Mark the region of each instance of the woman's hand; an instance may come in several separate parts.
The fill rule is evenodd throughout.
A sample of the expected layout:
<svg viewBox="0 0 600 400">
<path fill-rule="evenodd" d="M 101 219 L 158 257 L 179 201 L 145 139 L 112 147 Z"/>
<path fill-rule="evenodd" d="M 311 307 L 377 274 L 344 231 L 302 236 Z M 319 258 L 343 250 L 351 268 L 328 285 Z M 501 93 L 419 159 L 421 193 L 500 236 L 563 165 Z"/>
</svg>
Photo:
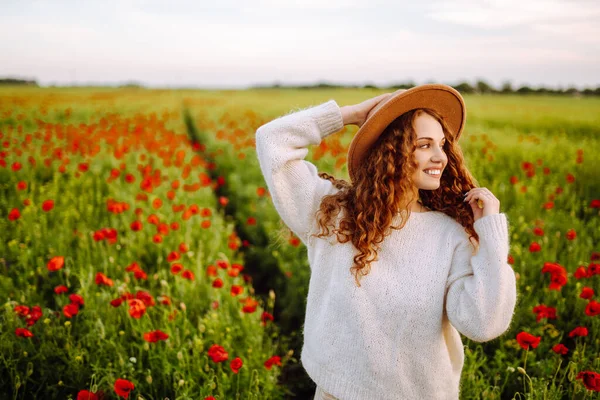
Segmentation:
<svg viewBox="0 0 600 400">
<path fill-rule="evenodd" d="M 476 221 L 482 217 L 499 213 L 500 204 L 499 200 L 495 197 L 489 189 L 485 188 L 473 188 L 466 193 L 464 201 L 470 205 L 472 209 L 474 217 L 474 221 Z"/>
<path fill-rule="evenodd" d="M 340 108 L 342 115 L 344 125 L 348 125 L 352 124 L 355 125 L 362 126 L 366 120 L 368 116 L 370 111 L 381 102 L 387 100 L 393 93 L 386 93 L 354 105 L 346 106 Z"/>
</svg>

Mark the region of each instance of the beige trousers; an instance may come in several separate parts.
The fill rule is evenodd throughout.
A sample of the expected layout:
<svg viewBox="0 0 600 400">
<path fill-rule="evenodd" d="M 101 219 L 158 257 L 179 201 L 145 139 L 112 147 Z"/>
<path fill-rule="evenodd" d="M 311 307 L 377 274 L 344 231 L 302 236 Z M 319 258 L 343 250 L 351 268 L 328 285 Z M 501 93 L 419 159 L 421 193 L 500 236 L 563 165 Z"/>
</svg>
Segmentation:
<svg viewBox="0 0 600 400">
<path fill-rule="evenodd" d="M 317 386 L 315 394 L 313 400 L 338 400 L 337 398 L 330 394 L 326 392 L 319 386 Z"/>
</svg>

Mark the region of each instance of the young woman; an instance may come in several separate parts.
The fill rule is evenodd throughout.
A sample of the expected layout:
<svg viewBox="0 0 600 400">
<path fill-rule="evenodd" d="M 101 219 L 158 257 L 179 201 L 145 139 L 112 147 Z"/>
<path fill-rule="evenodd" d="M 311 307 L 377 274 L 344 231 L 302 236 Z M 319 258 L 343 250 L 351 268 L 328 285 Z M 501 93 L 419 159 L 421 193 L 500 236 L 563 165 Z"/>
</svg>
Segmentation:
<svg viewBox="0 0 600 400">
<path fill-rule="evenodd" d="M 478 343 L 495 339 L 509 328 L 517 298 L 515 274 L 507 261 L 509 246 L 507 215 L 499 212 L 500 202 L 488 189 L 478 187 L 465 165 L 458 141 L 465 122 L 465 104 L 459 93 L 449 86 L 430 84 L 379 96 L 355 105 L 340 107 L 334 100 L 278 118 L 260 127 L 256 133 L 256 149 L 261 169 L 276 209 L 285 223 L 306 245 L 311 274 L 309 285 L 301 360 L 303 366 L 317 386 L 315 399 L 363 400 L 368 399 L 458 399 L 464 356 L 461 334 Z M 348 124 L 359 125 L 348 152 L 349 182 L 318 172 L 313 164 L 305 160 L 309 145 L 316 145 Z"/>
</svg>

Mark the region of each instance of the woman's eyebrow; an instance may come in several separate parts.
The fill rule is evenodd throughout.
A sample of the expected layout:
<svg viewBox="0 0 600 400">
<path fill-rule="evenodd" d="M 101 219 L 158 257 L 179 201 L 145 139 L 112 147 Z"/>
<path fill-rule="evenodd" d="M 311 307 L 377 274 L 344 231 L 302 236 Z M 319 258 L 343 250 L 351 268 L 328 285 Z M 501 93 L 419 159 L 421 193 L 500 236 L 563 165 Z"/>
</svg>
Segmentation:
<svg viewBox="0 0 600 400">
<path fill-rule="evenodd" d="M 435 139 L 428 137 L 420 137 L 422 138 L 418 138 L 417 140 L 421 140 L 423 139 L 428 140 L 432 140 L 432 141 Z M 445 137 L 440 140 L 440 141 L 446 139 Z"/>
</svg>

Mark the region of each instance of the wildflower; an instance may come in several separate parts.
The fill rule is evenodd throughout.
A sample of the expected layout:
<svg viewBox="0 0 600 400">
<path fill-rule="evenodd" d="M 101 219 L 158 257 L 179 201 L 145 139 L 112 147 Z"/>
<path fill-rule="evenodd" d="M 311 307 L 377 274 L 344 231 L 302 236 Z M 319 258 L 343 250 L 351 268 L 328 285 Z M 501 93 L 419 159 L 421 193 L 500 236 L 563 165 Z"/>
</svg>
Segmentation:
<svg viewBox="0 0 600 400">
<path fill-rule="evenodd" d="M 133 383 L 125 379 L 120 378 L 116 380 L 114 385 L 114 389 L 117 395 L 126 399 L 127 399 L 130 393 L 135 387 Z"/>
<path fill-rule="evenodd" d="M 573 240 L 577 237 L 576 232 L 574 229 L 569 229 L 566 234 L 567 239 L 572 241 Z"/>
<path fill-rule="evenodd" d="M 600 392 L 600 374 L 592 371 L 580 371 L 576 377 L 577 380 L 581 379 L 585 387 L 589 390 Z"/>
<path fill-rule="evenodd" d="M 130 299 L 132 300 L 128 300 L 129 309 L 129 313 L 131 317 L 138 319 L 142 317 L 145 313 L 146 311 L 146 307 L 143 301 L 142 301 L 138 299 Z"/>
<path fill-rule="evenodd" d="M 272 356 L 266 361 L 265 361 L 264 365 L 266 369 L 270 370 L 274 364 L 275 365 L 282 366 L 280 359 L 280 356 Z"/>
<path fill-rule="evenodd" d="M 537 252 L 541 251 L 541 246 L 540 244 L 536 242 L 532 242 L 529 248 L 529 251 L 533 253 L 533 252 Z"/>
<path fill-rule="evenodd" d="M 230 292 L 231 296 L 236 296 L 243 292 L 243 287 L 239 285 L 232 285 L 231 290 Z"/>
<path fill-rule="evenodd" d="M 96 273 L 95 282 L 98 285 L 113 286 L 113 280 L 109 278 L 104 274 L 100 272 Z"/>
<path fill-rule="evenodd" d="M 600 315 L 600 303 L 597 302 L 593 300 L 591 300 L 587 305 L 585 311 L 586 315 L 591 316 L 593 316 Z"/>
<path fill-rule="evenodd" d="M 26 338 L 33 337 L 34 335 L 32 332 L 25 328 L 16 328 L 15 333 L 17 337 L 22 337 Z"/>
<path fill-rule="evenodd" d="M 83 306 L 84 304 L 84 300 L 82 296 L 78 294 L 71 294 L 70 296 L 69 294 L 69 299 L 71 302 L 72 303 L 76 304 L 79 306 Z"/>
<path fill-rule="evenodd" d="M 167 257 L 167 261 L 170 262 L 175 261 L 180 259 L 180 255 L 178 252 L 174 251 L 171 251 Z"/>
<path fill-rule="evenodd" d="M 54 208 L 54 201 L 50 199 L 43 202 L 42 207 L 43 211 L 48 212 Z"/>
<path fill-rule="evenodd" d="M 172 263 L 171 270 L 170 268 L 172 274 L 176 275 L 183 270 L 183 266 L 181 264 L 177 263 L 173 264 Z"/>
<path fill-rule="evenodd" d="M 588 277 L 588 274 L 586 268 L 583 266 L 579 266 L 574 274 L 574 276 L 576 279 L 580 279 Z"/>
<path fill-rule="evenodd" d="M 264 326 L 265 326 L 267 321 L 270 320 L 270 321 L 274 321 L 274 319 L 273 315 L 265 311 L 263 311 L 263 313 L 261 315 L 261 325 Z"/>
<path fill-rule="evenodd" d="M 223 281 L 219 278 L 217 278 L 213 281 L 212 286 L 212 287 L 217 288 L 221 288 L 223 285 Z"/>
<path fill-rule="evenodd" d="M 64 285 L 59 285 L 54 288 L 54 292 L 58 295 L 68 292 L 68 288 Z"/>
<path fill-rule="evenodd" d="M 136 231 L 140 231 L 142 228 L 143 227 L 141 221 L 135 220 L 137 221 L 133 221 L 130 226 L 131 230 Z"/>
<path fill-rule="evenodd" d="M 79 311 L 79 307 L 78 304 L 73 303 L 69 303 L 63 307 L 63 313 L 67 318 L 71 318 L 76 315 L 77 315 Z"/>
<path fill-rule="evenodd" d="M 533 312 L 537 314 L 536 322 L 538 322 L 543 318 L 552 319 L 556 319 L 556 309 L 552 307 L 548 307 L 543 304 L 539 304 L 541 305 L 536 306 L 533 308 Z"/>
<path fill-rule="evenodd" d="M 213 361 L 217 363 L 222 362 L 228 359 L 228 354 L 222 346 L 215 344 L 214 344 L 209 348 L 208 352 L 208 355 Z"/>
<path fill-rule="evenodd" d="M 588 336 L 588 330 L 586 327 L 578 326 L 569 333 L 569 337 L 581 336 L 580 337 Z"/>
<path fill-rule="evenodd" d="M 516 339 L 520 346 L 524 349 L 528 350 L 530 346 L 534 348 L 536 348 L 539 344 L 541 340 L 541 336 L 537 337 L 526 332 L 522 331 L 516 335 Z"/>
<path fill-rule="evenodd" d="M 543 229 L 539 227 L 536 227 L 533 229 L 533 233 L 538 236 L 543 236 L 544 234 L 544 233 Z"/>
<path fill-rule="evenodd" d="M 19 219 L 21 215 L 19 210 L 17 208 L 13 208 L 9 213 L 8 216 L 8 218 L 10 221 L 14 221 Z"/>
<path fill-rule="evenodd" d="M 589 287 L 584 287 L 579 297 L 585 299 L 591 299 L 594 295 L 595 294 L 593 289 Z"/>
<path fill-rule="evenodd" d="M 551 282 L 549 286 L 549 290 L 560 290 L 567 282 L 567 273 L 565 268 L 559 264 L 555 263 L 545 262 L 541 272 L 544 273 L 551 273 Z"/>
<path fill-rule="evenodd" d="M 182 273 L 182 277 L 191 281 L 193 281 L 195 280 L 195 276 L 193 272 L 189 270 L 184 270 Z"/>
<path fill-rule="evenodd" d="M 239 357 L 237 357 L 231 361 L 230 366 L 234 374 L 236 374 L 238 373 L 240 368 L 243 366 L 243 362 L 241 358 Z"/>
<path fill-rule="evenodd" d="M 558 344 L 554 346 L 553 345 L 552 349 L 556 354 L 560 354 L 565 355 L 567 354 L 569 350 L 568 349 L 565 345 L 561 344 Z"/>
<path fill-rule="evenodd" d="M 143 337 L 145 341 L 152 343 L 154 343 L 160 340 L 163 341 L 169 338 L 168 334 L 163 332 L 160 330 L 157 330 L 145 333 L 144 333 Z"/>
<path fill-rule="evenodd" d="M 101 400 L 103 397 L 103 392 L 100 391 L 96 393 L 90 392 L 87 390 L 80 390 L 77 396 L 77 400 Z"/>
<path fill-rule="evenodd" d="M 54 256 L 47 264 L 47 269 L 52 272 L 60 270 L 64 265 L 64 257 L 62 256 Z"/>
</svg>

